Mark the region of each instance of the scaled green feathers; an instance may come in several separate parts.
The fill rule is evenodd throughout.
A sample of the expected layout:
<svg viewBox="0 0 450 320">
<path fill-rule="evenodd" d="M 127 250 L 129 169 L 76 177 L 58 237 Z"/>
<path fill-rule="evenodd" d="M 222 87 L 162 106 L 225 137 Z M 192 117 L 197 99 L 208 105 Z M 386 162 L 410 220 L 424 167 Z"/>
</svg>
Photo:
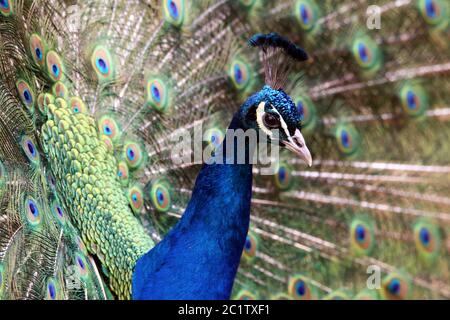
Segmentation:
<svg viewBox="0 0 450 320">
<path fill-rule="evenodd" d="M 90 252 L 98 256 L 104 268 L 109 274 L 111 288 L 121 298 L 129 298 L 131 291 L 131 278 L 134 266 L 137 260 L 153 246 L 153 242 L 140 223 L 134 216 L 123 193 L 116 173 L 117 161 L 100 138 L 93 119 L 87 115 L 74 113 L 69 107 L 66 101 L 59 98 L 54 103 L 48 106 L 48 119 L 42 128 L 42 143 L 44 151 L 50 161 L 49 165 L 57 181 L 56 188 L 59 194 L 64 194 L 64 204 L 81 233 L 82 237 Z"/>
</svg>

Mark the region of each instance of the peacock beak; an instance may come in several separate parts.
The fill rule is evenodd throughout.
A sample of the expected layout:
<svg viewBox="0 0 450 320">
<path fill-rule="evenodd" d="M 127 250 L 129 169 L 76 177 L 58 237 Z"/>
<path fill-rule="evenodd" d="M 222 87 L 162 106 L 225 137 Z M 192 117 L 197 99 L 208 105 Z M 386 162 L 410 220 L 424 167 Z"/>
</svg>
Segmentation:
<svg viewBox="0 0 450 320">
<path fill-rule="evenodd" d="M 294 135 L 294 136 L 289 137 L 289 141 L 282 141 L 282 142 L 288 150 L 292 151 L 293 152 L 301 158 L 305 163 L 311 167 L 312 165 L 312 157 L 310 152 L 307 146 L 304 138 L 299 129 L 297 129 Z"/>
</svg>

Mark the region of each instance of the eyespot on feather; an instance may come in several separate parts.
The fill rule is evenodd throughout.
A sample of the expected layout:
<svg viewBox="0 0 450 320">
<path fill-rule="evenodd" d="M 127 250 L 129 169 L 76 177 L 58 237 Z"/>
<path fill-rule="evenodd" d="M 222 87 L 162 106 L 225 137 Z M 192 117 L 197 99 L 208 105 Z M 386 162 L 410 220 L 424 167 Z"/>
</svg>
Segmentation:
<svg viewBox="0 0 450 320">
<path fill-rule="evenodd" d="M 30 36 L 29 43 L 29 47 L 31 54 L 32 57 L 34 61 L 38 66 L 43 67 L 45 66 L 46 48 L 44 41 L 41 37 L 40 35 L 34 33 Z"/>
<path fill-rule="evenodd" d="M 56 99 L 57 98 L 61 98 L 65 100 L 67 99 L 68 95 L 68 89 L 66 85 L 62 82 L 59 81 L 55 83 L 52 88 L 52 92 Z"/>
<path fill-rule="evenodd" d="M 251 69 L 248 63 L 241 58 L 236 58 L 231 61 L 229 72 L 229 76 L 233 85 L 237 90 L 242 91 L 248 87 L 251 80 L 251 76 L 250 71 Z"/>
<path fill-rule="evenodd" d="M 243 251 L 243 257 L 247 263 L 249 263 L 253 261 L 257 253 L 259 245 L 259 240 L 257 236 L 251 231 L 250 230 L 246 238 Z"/>
<path fill-rule="evenodd" d="M 84 102 L 78 97 L 71 97 L 69 101 L 70 109 L 76 114 L 80 113 L 83 114 L 88 114 L 88 111 L 86 106 Z"/>
<path fill-rule="evenodd" d="M 402 300 L 407 299 L 410 297 L 412 290 L 412 285 L 408 276 L 400 272 L 394 271 L 385 277 L 382 282 L 381 290 L 381 294 L 384 299 L 393 300 Z"/>
<path fill-rule="evenodd" d="M 145 148 L 139 143 L 132 141 L 128 141 L 124 144 L 123 153 L 123 157 L 125 160 L 129 168 L 133 170 L 136 170 L 140 168 L 144 165 L 146 157 Z"/>
<path fill-rule="evenodd" d="M 278 166 L 277 172 L 274 176 L 274 182 L 277 189 L 281 191 L 287 191 L 291 189 L 293 187 L 294 183 L 294 178 L 292 174 L 292 167 L 284 163 L 280 163 Z"/>
<path fill-rule="evenodd" d="M 349 124 L 341 124 L 336 127 L 335 132 L 335 136 L 338 148 L 341 153 L 347 156 L 351 156 L 355 154 L 360 148 L 361 142 L 361 138 L 358 131 L 353 125 Z"/>
<path fill-rule="evenodd" d="M 417 252 L 422 261 L 432 264 L 439 256 L 442 243 L 442 238 L 439 229 L 438 225 L 426 219 L 422 218 L 415 223 L 413 227 L 414 236 L 414 240 Z"/>
<path fill-rule="evenodd" d="M 169 108 L 169 92 L 170 90 L 167 84 L 163 79 L 153 77 L 148 79 L 146 88 L 147 94 L 147 104 L 151 107 L 157 111 L 161 113 L 166 113 Z"/>
<path fill-rule="evenodd" d="M 445 27 L 449 22 L 449 11 L 448 13 L 449 8 L 448 1 L 446 4 L 444 0 L 418 0 L 418 7 L 421 15 L 428 25 L 435 27 Z"/>
<path fill-rule="evenodd" d="M 166 23 L 167 22 L 172 25 L 176 27 L 181 27 L 185 19 L 186 11 L 186 1 L 184 0 L 163 0 L 163 10 Z"/>
<path fill-rule="evenodd" d="M 366 74 L 370 76 L 378 72 L 382 65 L 382 53 L 380 48 L 378 44 L 370 37 L 366 35 L 357 35 L 354 39 L 351 47 L 352 53 L 356 62 Z"/>
<path fill-rule="evenodd" d="M 36 146 L 34 142 L 31 138 L 27 136 L 23 136 L 21 142 L 22 149 L 24 153 L 30 162 L 30 163 L 34 165 L 38 165 L 40 160 L 39 152 L 38 151 Z"/>
<path fill-rule="evenodd" d="M 61 292 L 61 288 L 58 281 L 54 278 L 48 278 L 45 284 L 44 291 L 45 289 L 46 296 L 46 300 L 60 300 L 62 299 Z"/>
<path fill-rule="evenodd" d="M 354 253 L 358 255 L 370 255 L 374 247 L 375 243 L 375 234 L 373 224 L 369 221 L 363 220 L 365 219 L 356 218 L 351 222 L 350 229 L 350 240 L 351 248 Z"/>
<path fill-rule="evenodd" d="M 11 15 L 13 12 L 14 0 L 1 0 L 0 3 L 0 12 L 3 16 L 7 17 Z"/>
<path fill-rule="evenodd" d="M 74 265 L 75 265 L 77 269 L 77 273 L 79 274 L 80 278 L 84 280 L 88 277 L 89 273 L 89 265 L 85 256 L 84 253 L 80 252 L 77 252 L 74 256 Z"/>
<path fill-rule="evenodd" d="M 103 135 L 109 138 L 114 143 L 116 143 L 120 138 L 122 134 L 121 130 L 118 124 L 114 118 L 112 116 L 108 115 L 103 115 L 98 121 L 98 129 L 101 135 Z"/>
<path fill-rule="evenodd" d="M 31 112 L 35 111 L 34 110 L 35 99 L 35 95 L 34 91 L 31 87 L 28 82 L 22 79 L 19 79 L 16 84 L 17 89 L 19 94 L 19 96 L 24 106 Z"/>
<path fill-rule="evenodd" d="M 63 81 L 65 76 L 65 67 L 59 54 L 55 51 L 52 50 L 47 53 L 46 60 L 46 67 L 47 73 L 51 80 L 55 82 L 59 81 Z"/>
<path fill-rule="evenodd" d="M 99 81 L 102 82 L 112 81 L 115 76 L 115 65 L 110 52 L 106 47 L 102 45 L 97 45 L 94 49 L 91 56 L 91 63 L 92 67 L 96 74 Z"/>
<path fill-rule="evenodd" d="M 120 161 L 118 164 L 118 166 L 117 175 L 122 185 L 123 186 L 127 186 L 129 182 L 129 169 L 127 163 L 124 161 Z"/>
<path fill-rule="evenodd" d="M 135 214 L 139 213 L 142 209 L 144 205 L 144 194 L 142 188 L 138 185 L 137 184 L 128 189 L 128 197 L 129 203 L 132 209 Z"/>
<path fill-rule="evenodd" d="M 288 292 L 290 297 L 297 300 L 312 300 L 317 299 L 317 295 L 315 289 L 307 278 L 302 275 L 294 275 L 289 278 L 288 285 Z"/>
<path fill-rule="evenodd" d="M 320 17 L 320 12 L 318 7 L 315 1 L 307 0 L 298 0 L 295 4 L 295 16 L 299 25 L 304 31 L 308 32 L 312 32 L 318 28 L 318 20 Z"/>
<path fill-rule="evenodd" d="M 158 179 L 152 183 L 150 189 L 150 201 L 152 205 L 157 211 L 161 213 L 165 213 L 170 210 L 172 205 L 171 194 L 170 190 L 171 188 L 170 184 L 166 180 L 162 179 Z"/>
<path fill-rule="evenodd" d="M 296 106 L 301 117 L 301 121 L 302 133 L 309 133 L 314 131 L 317 126 L 318 122 L 317 114 L 317 110 L 313 102 L 308 96 L 304 95 L 297 95 L 294 100 Z"/>
<path fill-rule="evenodd" d="M 59 202 L 60 201 L 54 200 L 51 207 L 53 215 L 58 222 L 61 226 L 64 226 L 66 222 L 66 216 L 64 210 Z"/>
<path fill-rule="evenodd" d="M 24 199 L 23 208 L 24 214 L 26 218 L 27 223 L 31 228 L 35 228 L 40 225 L 40 224 L 42 220 L 42 214 L 41 209 L 37 202 L 34 198 L 30 196 L 26 196 Z"/>
<path fill-rule="evenodd" d="M 415 118 L 423 116 L 429 108 L 429 102 L 428 95 L 424 87 L 417 83 L 408 82 L 403 85 L 398 94 L 401 101 L 404 112 L 412 118 Z"/>
</svg>

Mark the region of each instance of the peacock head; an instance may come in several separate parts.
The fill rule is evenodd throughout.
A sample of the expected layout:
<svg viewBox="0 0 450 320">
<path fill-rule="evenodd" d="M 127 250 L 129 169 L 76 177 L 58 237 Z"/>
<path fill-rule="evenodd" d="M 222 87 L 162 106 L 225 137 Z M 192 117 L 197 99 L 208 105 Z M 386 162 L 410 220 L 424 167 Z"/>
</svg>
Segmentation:
<svg viewBox="0 0 450 320">
<path fill-rule="evenodd" d="M 260 130 L 267 135 L 270 142 L 278 144 L 293 152 L 297 155 L 310 166 L 312 165 L 312 157 L 301 131 L 302 110 L 297 107 L 291 98 L 283 89 L 286 84 L 288 75 L 295 61 L 305 61 L 309 58 L 305 51 L 286 39 L 275 33 L 265 35 L 259 34 L 252 37 L 249 42 L 251 46 L 258 47 L 262 50 L 265 70 L 265 79 L 266 85 L 258 92 L 247 99 L 240 111 L 240 116 L 246 129 L 255 129 Z"/>
<path fill-rule="evenodd" d="M 240 117 L 246 129 L 254 129 L 262 131 L 267 137 L 270 142 L 277 144 L 288 149 L 297 155 L 310 166 L 312 165 L 312 157 L 301 131 L 301 120 L 303 116 L 294 103 L 290 96 L 281 89 L 274 89 L 267 85 L 258 92 L 247 99 L 240 111 Z"/>
</svg>

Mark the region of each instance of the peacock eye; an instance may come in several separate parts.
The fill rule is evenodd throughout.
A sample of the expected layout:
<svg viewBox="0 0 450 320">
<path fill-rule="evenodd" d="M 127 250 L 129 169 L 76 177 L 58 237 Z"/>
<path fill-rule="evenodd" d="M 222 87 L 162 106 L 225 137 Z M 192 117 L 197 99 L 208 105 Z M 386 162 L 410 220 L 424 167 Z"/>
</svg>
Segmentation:
<svg viewBox="0 0 450 320">
<path fill-rule="evenodd" d="M 269 113 L 265 113 L 263 117 L 263 123 L 267 128 L 272 129 L 279 128 L 280 126 L 280 121 L 278 117 L 274 115 Z"/>
</svg>

